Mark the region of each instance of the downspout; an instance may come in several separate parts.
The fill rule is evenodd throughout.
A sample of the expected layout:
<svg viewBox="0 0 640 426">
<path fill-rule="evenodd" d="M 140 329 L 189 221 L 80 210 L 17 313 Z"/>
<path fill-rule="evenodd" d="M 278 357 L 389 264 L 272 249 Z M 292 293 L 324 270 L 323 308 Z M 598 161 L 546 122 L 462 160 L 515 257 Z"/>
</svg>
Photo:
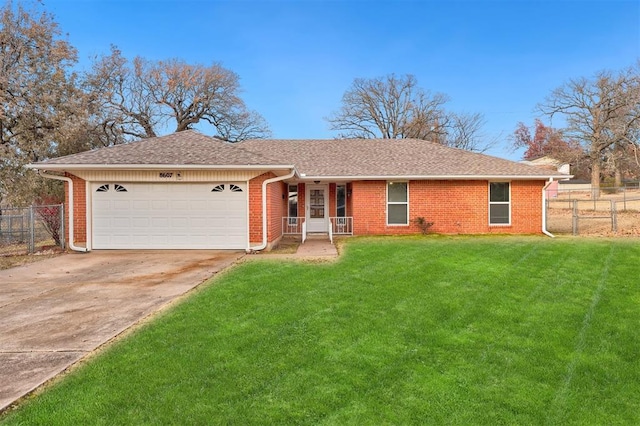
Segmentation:
<svg viewBox="0 0 640 426">
<path fill-rule="evenodd" d="M 546 193 L 547 189 L 553 182 L 553 178 L 550 178 L 546 185 L 543 187 L 542 194 L 542 232 L 546 235 L 552 238 L 556 237 L 546 229 L 546 212 L 547 214 L 546 205 Z"/>
<path fill-rule="evenodd" d="M 292 169 L 290 173 L 286 175 L 265 180 L 262 185 L 262 229 L 263 239 L 261 244 L 257 246 L 250 247 L 248 251 L 259 251 L 265 249 L 268 243 L 268 237 L 267 233 L 268 229 L 267 212 L 267 185 L 276 182 L 281 181 L 292 178 L 296 174 L 295 169 Z"/>
<path fill-rule="evenodd" d="M 68 211 L 69 219 L 69 235 L 68 244 L 69 248 L 75 251 L 82 252 L 88 252 L 89 250 L 83 247 L 79 247 L 74 244 L 74 201 L 73 182 L 71 178 L 64 176 L 49 174 L 38 169 L 38 174 L 43 177 L 58 180 L 64 181 L 68 183 L 69 193 L 69 213 Z"/>
</svg>

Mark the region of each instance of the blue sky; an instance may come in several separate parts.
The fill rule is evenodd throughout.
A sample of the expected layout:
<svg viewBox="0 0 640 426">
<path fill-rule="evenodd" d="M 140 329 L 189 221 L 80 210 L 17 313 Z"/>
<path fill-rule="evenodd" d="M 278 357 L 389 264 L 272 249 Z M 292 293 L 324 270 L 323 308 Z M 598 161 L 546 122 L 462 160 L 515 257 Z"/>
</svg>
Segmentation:
<svg viewBox="0 0 640 426">
<path fill-rule="evenodd" d="M 640 56 L 640 0 L 570 1 L 479 1 L 339 1 L 283 0 L 263 1 L 75 0 L 44 0 L 45 9 L 52 13 L 73 46 L 78 49 L 81 68 L 90 66 L 92 56 L 108 54 L 110 45 L 115 44 L 128 59 L 138 55 L 153 60 L 175 58 L 206 65 L 217 62 L 239 74 L 246 104 L 266 118 L 276 138 L 331 138 L 336 136 L 324 118 L 340 107 L 341 98 L 355 78 L 371 78 L 390 74 L 414 74 L 423 89 L 446 94 L 452 99 L 447 108 L 459 112 L 482 112 L 486 118 L 485 138 L 498 141 L 489 154 L 518 160 L 523 152 L 512 152 L 508 138 L 520 120 L 531 125 L 537 115 L 535 108 L 552 90 L 571 78 L 588 77 L 603 69 L 620 69 L 632 65 Z"/>
</svg>

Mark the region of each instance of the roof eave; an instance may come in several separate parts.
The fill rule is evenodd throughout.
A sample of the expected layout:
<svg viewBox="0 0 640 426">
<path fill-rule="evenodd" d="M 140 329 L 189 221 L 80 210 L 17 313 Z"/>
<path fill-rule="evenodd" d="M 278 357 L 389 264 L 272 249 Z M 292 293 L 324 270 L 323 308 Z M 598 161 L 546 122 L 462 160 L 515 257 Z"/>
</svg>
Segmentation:
<svg viewBox="0 0 640 426">
<path fill-rule="evenodd" d="M 33 164 L 27 164 L 25 168 L 33 169 L 59 171 L 90 170 L 290 170 L 296 167 L 292 165 L 204 165 L 182 164 L 58 164 L 37 163 Z"/>
<path fill-rule="evenodd" d="M 393 175 L 357 176 L 359 175 L 343 176 L 337 175 L 333 176 L 325 175 L 306 175 L 302 172 L 300 179 L 305 181 L 322 180 L 550 180 L 548 179 L 558 180 L 571 179 L 573 175 L 556 174 L 542 175 Z"/>
</svg>

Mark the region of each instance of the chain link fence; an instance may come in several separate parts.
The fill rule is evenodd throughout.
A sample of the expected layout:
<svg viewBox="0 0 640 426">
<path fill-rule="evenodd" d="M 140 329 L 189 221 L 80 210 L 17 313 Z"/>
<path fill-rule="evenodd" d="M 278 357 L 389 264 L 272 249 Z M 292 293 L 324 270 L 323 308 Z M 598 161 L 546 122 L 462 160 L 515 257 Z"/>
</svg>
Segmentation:
<svg viewBox="0 0 640 426">
<path fill-rule="evenodd" d="M 546 206 L 547 222 L 547 229 L 553 233 L 570 233 L 574 235 L 617 235 L 640 236 L 640 189 L 627 186 L 622 188 L 603 188 L 597 197 L 594 197 L 591 191 L 571 191 L 547 194 Z"/>
<path fill-rule="evenodd" d="M 26 208 L 0 208 L 0 256 L 8 256 L 34 253 L 43 250 L 65 246 L 64 211 L 64 204 L 54 205 L 31 206 Z"/>
</svg>

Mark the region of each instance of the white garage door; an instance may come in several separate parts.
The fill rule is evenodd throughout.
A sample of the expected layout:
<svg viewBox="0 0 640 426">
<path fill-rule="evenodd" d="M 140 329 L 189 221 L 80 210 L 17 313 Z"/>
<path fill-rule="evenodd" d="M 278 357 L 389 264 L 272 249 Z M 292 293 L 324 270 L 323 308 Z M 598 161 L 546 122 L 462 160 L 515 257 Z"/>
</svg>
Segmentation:
<svg viewBox="0 0 640 426">
<path fill-rule="evenodd" d="M 182 183 L 101 183 L 92 185 L 92 218 L 93 240 L 92 245 L 94 249 L 245 249 L 247 245 L 247 192 L 246 183 L 233 183 L 196 184 Z"/>
</svg>

